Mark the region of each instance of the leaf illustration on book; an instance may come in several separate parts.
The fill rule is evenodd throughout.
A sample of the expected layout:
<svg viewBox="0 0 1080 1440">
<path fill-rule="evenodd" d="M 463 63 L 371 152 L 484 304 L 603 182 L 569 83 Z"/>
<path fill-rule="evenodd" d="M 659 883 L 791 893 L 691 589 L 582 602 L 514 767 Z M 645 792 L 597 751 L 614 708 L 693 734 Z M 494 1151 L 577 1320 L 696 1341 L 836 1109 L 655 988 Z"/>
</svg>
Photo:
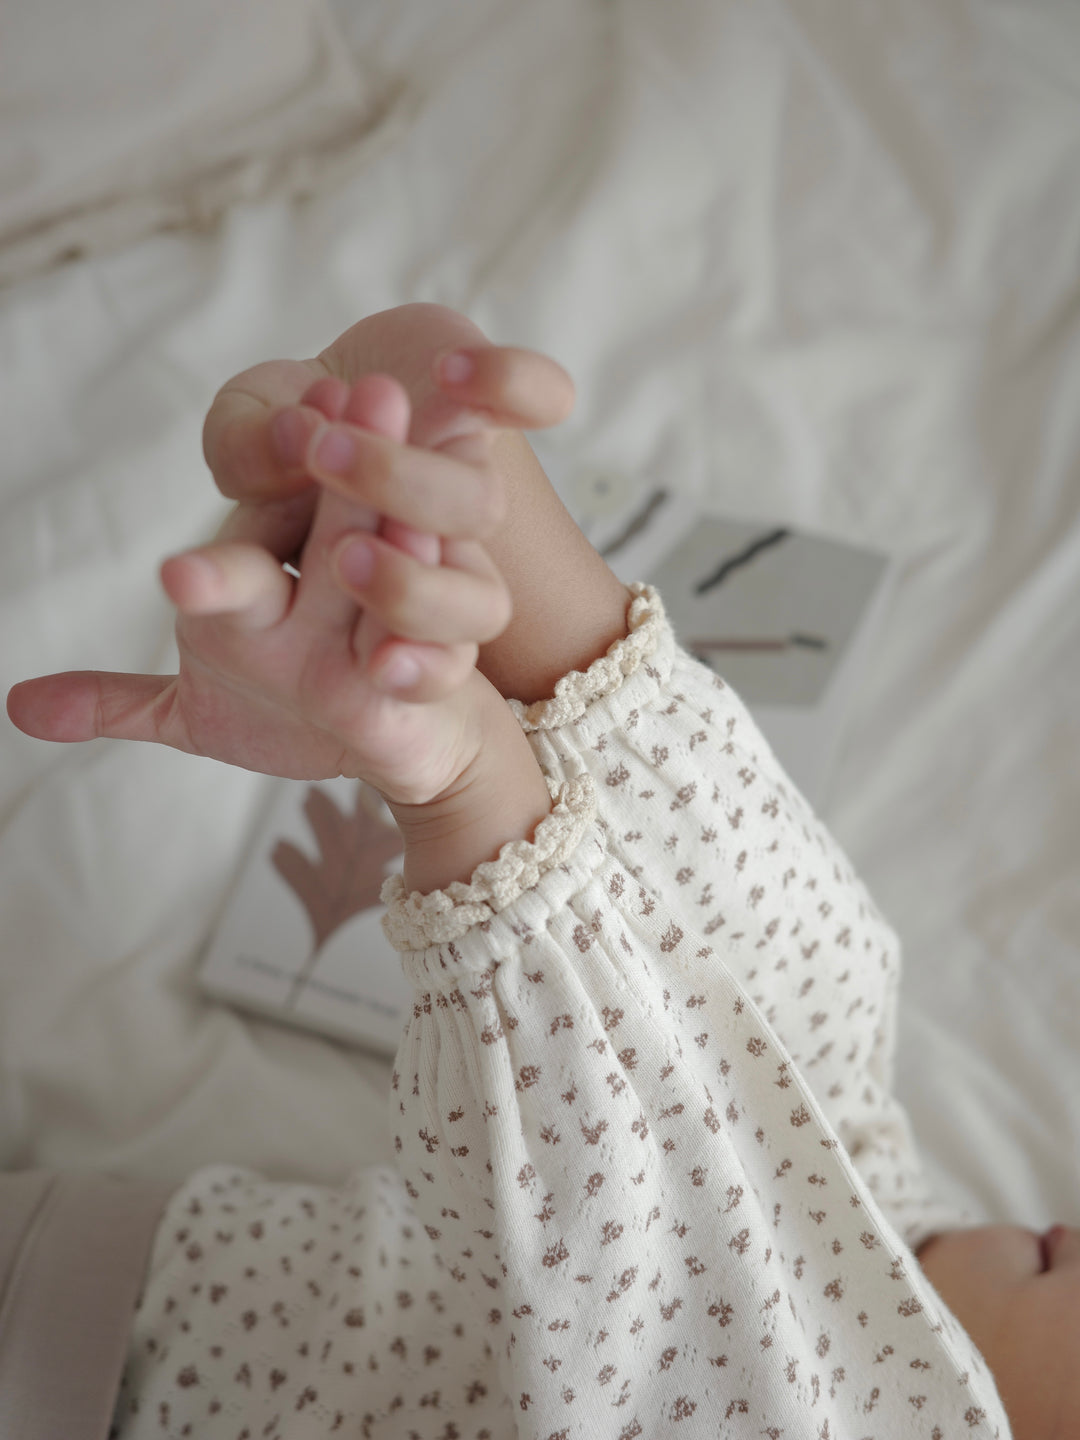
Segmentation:
<svg viewBox="0 0 1080 1440">
<path fill-rule="evenodd" d="M 387 864 L 403 851 L 400 835 L 371 812 L 362 785 L 357 785 L 352 814 L 341 810 L 326 790 L 310 785 L 302 807 L 318 846 L 319 858 L 315 862 L 289 840 L 278 841 L 271 855 L 271 864 L 301 902 L 313 932 L 314 948 L 293 988 L 290 1003 L 294 1002 L 313 970 L 318 954 L 328 939 L 352 917 L 378 904 Z"/>
</svg>

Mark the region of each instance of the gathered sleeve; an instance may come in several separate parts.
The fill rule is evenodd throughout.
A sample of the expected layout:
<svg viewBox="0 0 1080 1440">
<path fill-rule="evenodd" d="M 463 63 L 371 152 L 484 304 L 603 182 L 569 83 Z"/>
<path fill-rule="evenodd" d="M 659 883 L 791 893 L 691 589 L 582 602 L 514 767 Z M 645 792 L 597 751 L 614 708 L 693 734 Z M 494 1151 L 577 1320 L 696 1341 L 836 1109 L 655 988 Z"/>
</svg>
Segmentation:
<svg viewBox="0 0 1080 1440">
<path fill-rule="evenodd" d="M 899 941 L 841 848 L 788 777 L 744 704 L 729 684 L 678 646 L 657 590 L 640 584 L 630 587 L 626 634 L 584 672 L 571 672 L 559 681 L 551 698 L 528 706 L 510 702 L 545 774 L 558 781 L 588 774 L 593 780 L 606 848 L 648 891 L 702 930 L 732 974 L 760 1008 L 813 1089 L 826 1115 L 888 1219 L 914 1249 L 934 1232 L 972 1223 L 970 1215 L 939 1200 L 929 1186 L 905 1110 L 893 1091 L 901 954 Z"/>
<path fill-rule="evenodd" d="M 555 804 L 531 841 L 514 842 L 473 876 L 431 896 L 407 895 L 398 876 L 386 883 L 387 927 L 416 994 L 392 1080 L 391 1120 L 403 1183 L 448 1275 L 452 1307 L 487 1334 L 520 1436 L 544 1440 L 651 1440 L 658 1436 L 926 1436 L 955 1433 L 1003 1440 L 1009 1432 L 992 1380 L 967 1337 L 940 1302 L 876 1203 L 788 1051 L 712 939 L 613 854 L 591 774 L 549 781 Z"/>
</svg>

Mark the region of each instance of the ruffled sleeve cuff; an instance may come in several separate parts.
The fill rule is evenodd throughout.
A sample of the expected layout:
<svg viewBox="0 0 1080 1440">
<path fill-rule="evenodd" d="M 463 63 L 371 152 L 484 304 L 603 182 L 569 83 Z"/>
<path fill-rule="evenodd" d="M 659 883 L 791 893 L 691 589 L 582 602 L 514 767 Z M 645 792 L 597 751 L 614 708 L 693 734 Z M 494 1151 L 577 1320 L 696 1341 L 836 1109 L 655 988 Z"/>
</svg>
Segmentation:
<svg viewBox="0 0 1080 1440">
<path fill-rule="evenodd" d="M 607 732 L 625 723 L 635 710 L 640 710 L 654 702 L 670 677 L 677 645 L 657 589 L 639 582 L 628 586 L 632 597 L 627 612 L 627 632 L 585 670 L 568 672 L 556 683 L 552 697 L 527 705 L 513 698 L 507 702 L 525 733 L 534 736 L 573 731 L 576 744 L 590 745 Z"/>
<path fill-rule="evenodd" d="M 483 925 L 515 903 L 523 893 L 536 887 L 547 874 L 559 867 L 566 868 L 596 816 L 595 788 L 590 777 L 580 776 L 566 782 L 546 781 L 554 803 L 552 811 L 540 821 L 532 839 L 506 842 L 495 859 L 479 864 L 469 882 L 455 881 L 443 889 L 424 894 L 416 890 L 407 894 L 401 874 L 392 875 L 383 883 L 381 898 L 387 910 L 381 923 L 390 942 L 400 952 L 418 951 L 460 940 L 472 927 Z"/>
</svg>

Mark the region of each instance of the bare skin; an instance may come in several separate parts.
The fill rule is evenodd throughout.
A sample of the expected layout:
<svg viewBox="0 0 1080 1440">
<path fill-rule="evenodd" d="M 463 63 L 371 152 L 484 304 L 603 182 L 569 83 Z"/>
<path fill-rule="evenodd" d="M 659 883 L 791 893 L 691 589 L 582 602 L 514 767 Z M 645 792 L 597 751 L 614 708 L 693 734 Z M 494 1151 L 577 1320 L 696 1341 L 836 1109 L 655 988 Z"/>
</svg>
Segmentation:
<svg viewBox="0 0 1080 1440">
<path fill-rule="evenodd" d="M 415 303 L 370 316 L 349 328 L 313 361 L 263 363 L 227 382 L 215 400 L 204 428 L 204 452 L 220 491 L 240 503 L 229 532 L 266 545 L 283 559 L 296 550 L 311 520 L 312 473 L 305 463 L 307 444 L 324 415 L 339 416 L 349 385 L 372 371 L 394 376 L 404 388 L 412 407 L 409 442 L 443 455 L 473 459 L 472 436 L 484 428 L 494 432 L 489 456 L 503 506 L 483 535 L 485 548 L 513 598 L 513 613 L 504 630 L 480 645 L 479 668 L 501 694 L 528 702 L 546 697 L 559 677 L 571 669 L 583 669 L 625 631 L 627 593 L 566 511 L 521 431 L 554 423 L 568 415 L 573 403 L 573 382 L 553 361 L 540 368 L 529 351 L 492 345 L 470 320 L 445 307 Z M 316 470 L 319 480 L 360 503 L 376 502 L 362 462 L 342 476 Z M 448 353 L 463 351 L 475 366 L 464 381 L 448 381 L 437 362 Z M 342 381 L 345 388 L 315 404 L 298 405 L 301 396 L 319 377 Z M 410 512 L 414 523 L 424 523 L 422 509 Z"/>
<path fill-rule="evenodd" d="M 573 406 L 573 383 L 556 362 L 522 349 L 492 346 L 469 320 L 440 306 L 410 305 L 369 317 L 353 326 L 313 361 L 268 361 L 228 381 L 214 400 L 204 428 L 204 451 L 218 487 L 239 503 L 213 544 L 164 563 L 161 582 L 177 607 L 181 670 L 176 678 L 79 672 L 41 678 L 13 687 L 7 706 L 14 723 L 37 737 L 72 742 L 99 736 L 151 740 L 272 773 L 304 778 L 361 774 L 386 796 L 406 837 L 406 885 L 423 890 L 464 878 L 506 840 L 529 834 L 551 803 L 525 740 L 496 696 L 542 699 L 567 669 L 584 668 L 625 631 L 627 592 L 573 524 L 520 431 L 559 423 Z M 455 379 L 441 362 L 449 352 L 467 357 L 469 374 Z M 339 455 L 330 469 L 324 443 L 332 431 Z M 367 575 L 356 579 L 357 550 L 367 551 Z M 302 577 L 294 582 L 281 567 L 299 559 Z"/>
<path fill-rule="evenodd" d="M 944 1233 L 931 1238 L 920 1248 L 919 1259 L 929 1279 L 970 1334 L 991 1369 L 1013 1428 L 1014 1440 L 1073 1440 L 1080 1435 L 1080 1230 L 1056 1227 L 1043 1238 L 1017 1226 L 986 1226 Z"/>
<path fill-rule="evenodd" d="M 38 738 L 72 742 L 100 736 L 148 740 L 278 775 L 314 779 L 339 775 L 362 776 L 387 798 L 406 840 L 406 885 L 425 891 L 468 876 L 507 840 L 530 835 L 551 806 L 548 790 L 525 738 L 498 693 L 475 666 L 478 648 L 506 627 L 511 611 L 507 587 L 479 541 L 503 512 L 498 479 L 489 465 L 493 426 L 477 419 L 441 453 L 405 443 L 412 409 L 401 384 L 387 375 L 366 375 L 350 385 L 324 375 L 307 386 L 295 411 L 316 416 L 302 459 L 305 471 L 320 470 L 325 411 L 347 418 L 354 451 L 351 476 L 361 482 L 363 504 L 306 481 L 304 529 L 298 532 L 293 501 L 235 512 L 215 542 L 165 561 L 161 581 L 176 606 L 180 670 L 174 677 L 73 672 L 22 682 L 8 695 L 9 716 Z M 518 423 L 554 424 L 573 398 L 562 371 L 544 357 L 517 351 L 513 371 L 531 370 L 536 383 L 514 416 Z M 370 573 L 360 586 L 347 577 L 357 548 L 366 550 Z M 484 394 L 494 408 L 508 401 L 496 375 Z M 282 567 L 286 554 L 299 561 L 298 578 Z"/>
</svg>

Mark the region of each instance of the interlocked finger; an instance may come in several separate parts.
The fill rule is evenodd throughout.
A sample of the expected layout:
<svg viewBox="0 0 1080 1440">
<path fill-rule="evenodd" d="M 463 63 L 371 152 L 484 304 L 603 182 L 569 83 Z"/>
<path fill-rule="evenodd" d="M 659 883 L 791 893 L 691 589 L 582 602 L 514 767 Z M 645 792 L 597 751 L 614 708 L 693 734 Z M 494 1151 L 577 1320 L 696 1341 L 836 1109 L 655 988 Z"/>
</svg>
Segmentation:
<svg viewBox="0 0 1080 1440">
<path fill-rule="evenodd" d="M 326 425 L 313 436 L 306 459 L 310 473 L 338 494 L 419 530 L 457 538 L 482 538 L 496 529 L 504 518 L 503 487 L 491 464 L 465 463 L 457 458 L 404 444 L 347 424 Z"/>
<path fill-rule="evenodd" d="M 475 644 L 441 645 L 424 645 L 389 637 L 381 642 L 365 660 L 364 672 L 376 687 L 385 693 L 410 703 L 427 704 L 446 698 L 463 685 L 476 664 L 478 648 Z"/>
<path fill-rule="evenodd" d="M 473 541 L 442 541 L 442 564 L 427 564 L 373 534 L 354 532 L 340 540 L 332 553 L 332 563 L 341 589 L 366 611 L 372 614 L 395 636 L 431 644 L 486 643 L 501 633 L 511 619 L 511 601 L 505 582 L 481 546 Z"/>
<path fill-rule="evenodd" d="M 306 487 L 309 482 L 302 468 L 303 450 L 311 431 L 323 417 L 313 410 L 301 410 L 298 418 L 279 423 L 277 417 L 283 407 L 298 409 L 296 400 L 329 372 L 321 361 L 268 361 L 234 377 L 217 393 L 203 426 L 203 454 L 223 495 L 239 500 L 277 499 Z"/>
<path fill-rule="evenodd" d="M 293 582 L 272 555 L 257 545 L 232 542 L 211 545 L 168 558 L 161 567 L 162 586 L 181 614 L 190 617 L 226 617 L 239 628 L 260 630 L 276 625 L 288 612 L 293 598 Z"/>
<path fill-rule="evenodd" d="M 242 543 L 256 545 L 270 553 L 280 562 L 293 561 L 297 558 L 310 531 L 314 514 L 320 495 L 319 488 L 311 483 L 305 491 L 280 501 L 241 502 L 227 515 L 215 537 L 217 543 Z"/>
</svg>

